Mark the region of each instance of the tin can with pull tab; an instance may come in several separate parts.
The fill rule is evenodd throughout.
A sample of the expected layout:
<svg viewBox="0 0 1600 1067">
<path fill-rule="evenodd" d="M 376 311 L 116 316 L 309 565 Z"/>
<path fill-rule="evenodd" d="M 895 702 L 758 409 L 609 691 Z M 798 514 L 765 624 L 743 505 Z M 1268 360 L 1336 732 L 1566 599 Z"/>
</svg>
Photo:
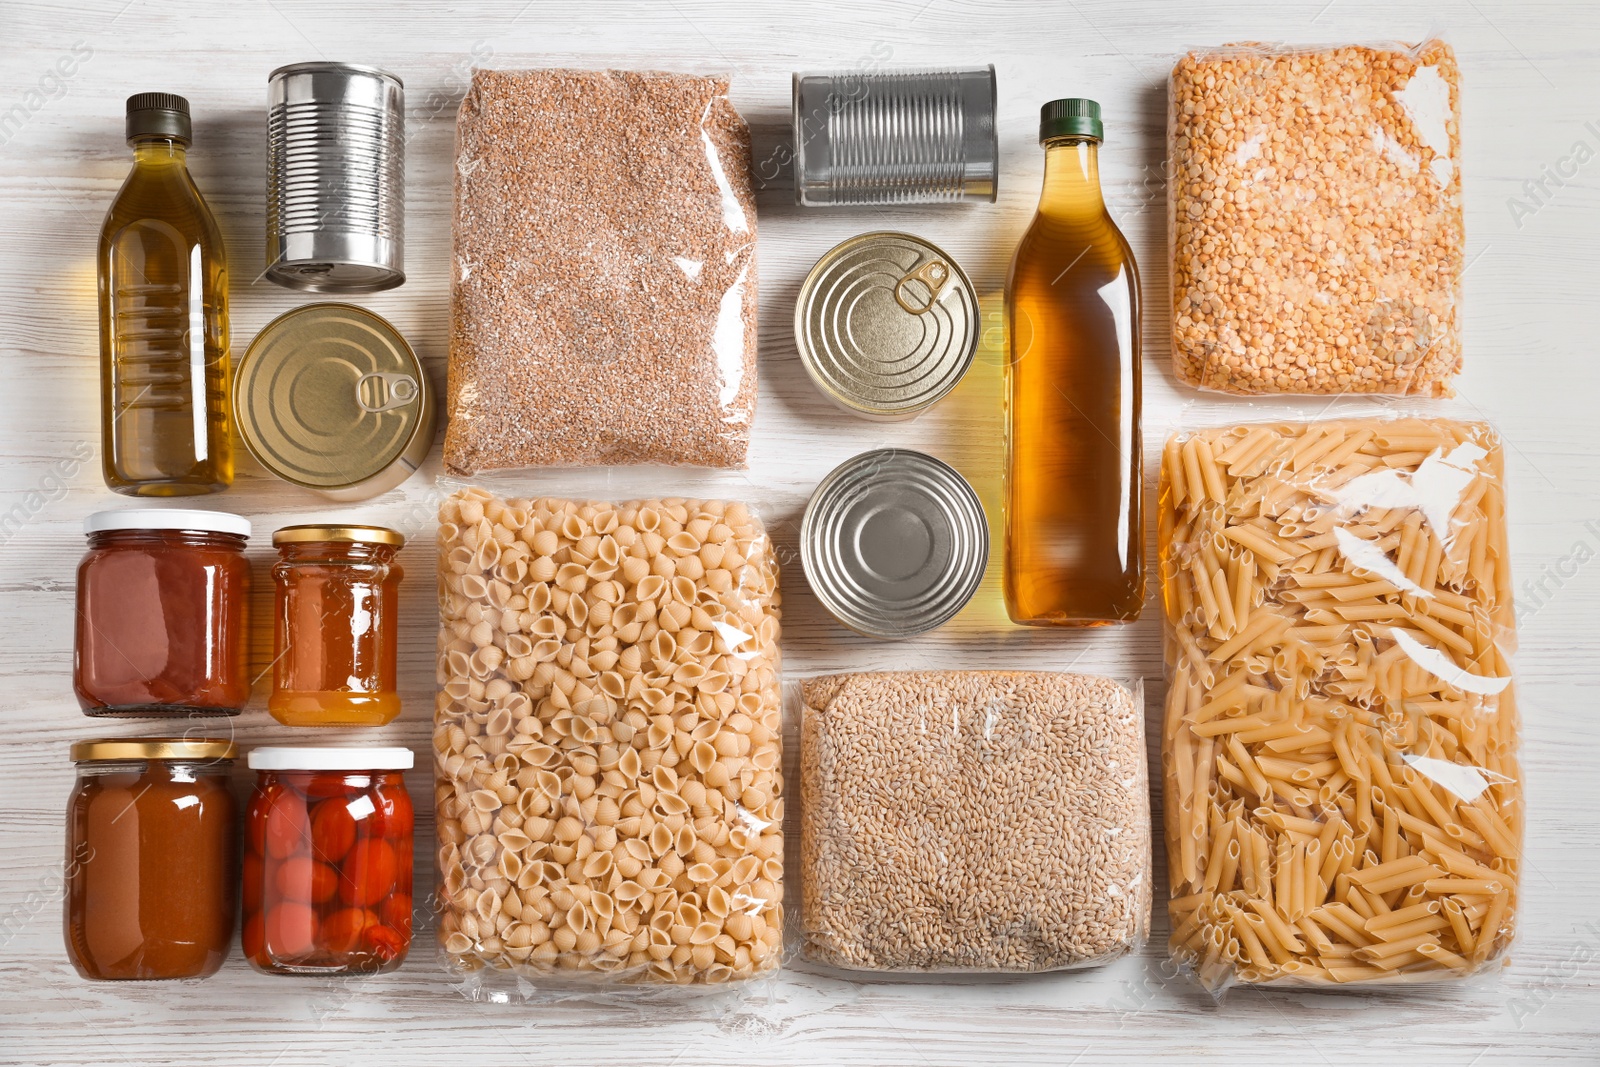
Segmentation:
<svg viewBox="0 0 1600 1067">
<path fill-rule="evenodd" d="M 256 336 L 239 365 L 235 383 L 235 415 L 241 439 L 257 462 L 279 478 L 339 501 L 363 500 L 399 485 L 424 462 L 432 445 L 435 417 L 433 395 L 420 360 L 399 332 L 382 317 L 352 304 L 322 303 L 298 308 L 275 319 Z"/>
<path fill-rule="evenodd" d="M 904 420 L 918 415 L 951 391 L 966 373 L 976 353 L 980 331 L 979 305 L 973 284 L 957 263 L 934 244 L 909 234 L 883 231 L 859 235 L 836 246 L 820 259 L 803 282 L 795 313 L 796 344 L 804 367 L 821 392 L 838 406 L 854 414 L 874 420 Z"/>
</svg>

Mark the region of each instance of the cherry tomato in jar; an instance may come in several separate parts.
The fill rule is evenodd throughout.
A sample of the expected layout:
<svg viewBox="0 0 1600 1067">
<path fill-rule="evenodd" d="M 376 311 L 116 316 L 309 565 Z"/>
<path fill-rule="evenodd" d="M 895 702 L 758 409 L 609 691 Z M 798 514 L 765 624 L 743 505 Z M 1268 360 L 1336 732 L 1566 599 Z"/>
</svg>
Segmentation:
<svg viewBox="0 0 1600 1067">
<path fill-rule="evenodd" d="M 264 854 L 277 860 L 311 853 L 311 829 L 307 811 L 301 798 L 285 791 L 267 811 L 264 821 Z"/>
<path fill-rule="evenodd" d="M 367 927 L 361 934 L 361 948 L 384 963 L 398 958 L 407 949 L 408 939 L 393 927 L 379 923 Z"/>
<path fill-rule="evenodd" d="M 379 907 L 379 915 L 383 923 L 409 937 L 412 929 L 412 898 L 409 894 L 397 891 L 386 898 Z"/>
<path fill-rule="evenodd" d="M 260 854 L 252 851 L 245 854 L 241 866 L 241 900 L 243 913 L 248 916 L 259 912 L 262 902 L 265 874 Z"/>
<path fill-rule="evenodd" d="M 317 924 L 315 912 L 308 904 L 287 900 L 276 904 L 267 912 L 265 929 L 266 949 L 271 955 L 280 959 L 290 959 L 309 955 L 317 946 Z"/>
<path fill-rule="evenodd" d="M 322 945 L 330 952 L 339 955 L 347 955 L 355 951 L 361 945 L 363 932 L 369 927 L 379 923 L 379 917 L 365 908 L 345 908 L 331 913 L 321 926 Z"/>
<path fill-rule="evenodd" d="M 332 898 L 338 890 L 338 875 L 333 867 L 315 860 L 308 856 L 297 856 L 276 862 L 274 884 L 282 899 L 316 903 L 322 903 Z"/>
<path fill-rule="evenodd" d="M 245 818 L 249 836 L 249 848 L 259 856 L 265 852 L 264 834 L 267 814 L 272 808 L 283 793 L 282 787 L 274 783 L 258 787 L 253 793 L 247 807 Z"/>
<path fill-rule="evenodd" d="M 264 929 L 262 917 L 258 914 L 248 914 L 243 926 L 241 936 L 241 947 L 246 956 L 252 958 L 258 958 L 263 955 L 264 947 Z"/>
<path fill-rule="evenodd" d="M 314 853 L 317 859 L 327 863 L 337 863 L 347 855 L 357 838 L 356 821 L 350 811 L 350 802 L 342 796 L 319 801 L 313 811 L 311 823 L 311 834 Z"/>
<path fill-rule="evenodd" d="M 339 894 L 342 900 L 348 904 L 368 906 L 377 905 L 393 891 L 397 873 L 397 858 L 394 848 L 387 840 L 374 838 L 358 842 L 344 860 L 340 868 Z"/>
<path fill-rule="evenodd" d="M 312 801 L 352 796 L 368 789 L 371 784 L 371 777 L 366 773 L 327 771 L 287 772 L 282 776 L 293 790 Z"/>
<path fill-rule="evenodd" d="M 371 795 L 376 808 L 375 821 L 370 832 L 395 840 L 408 839 L 412 834 L 414 826 L 414 812 L 409 796 L 403 787 L 380 782 L 372 791 Z"/>
</svg>

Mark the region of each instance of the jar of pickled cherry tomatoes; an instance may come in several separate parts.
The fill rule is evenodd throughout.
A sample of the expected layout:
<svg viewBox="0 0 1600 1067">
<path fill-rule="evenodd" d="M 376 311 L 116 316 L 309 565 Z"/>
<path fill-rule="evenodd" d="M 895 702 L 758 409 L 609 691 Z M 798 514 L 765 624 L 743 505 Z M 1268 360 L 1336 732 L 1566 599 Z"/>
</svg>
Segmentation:
<svg viewBox="0 0 1600 1067">
<path fill-rule="evenodd" d="M 410 749 L 386 747 L 262 747 L 249 753 L 248 764 L 259 776 L 246 815 L 246 847 L 242 867 L 243 951 L 256 969 L 272 974 L 311 975 L 378 973 L 398 968 L 409 947 L 412 931 L 413 808 L 400 773 L 413 766 Z"/>
</svg>

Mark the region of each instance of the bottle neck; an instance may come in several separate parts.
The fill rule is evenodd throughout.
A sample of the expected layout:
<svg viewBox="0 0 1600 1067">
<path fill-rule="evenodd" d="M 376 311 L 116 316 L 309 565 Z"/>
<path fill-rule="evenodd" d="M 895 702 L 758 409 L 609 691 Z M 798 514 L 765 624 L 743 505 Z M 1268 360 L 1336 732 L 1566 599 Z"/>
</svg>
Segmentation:
<svg viewBox="0 0 1600 1067">
<path fill-rule="evenodd" d="M 1047 141 L 1044 179 L 1039 212 L 1046 214 L 1101 214 L 1104 210 L 1098 170 L 1098 140 L 1081 137 L 1062 137 Z"/>
<path fill-rule="evenodd" d="M 174 139 L 158 137 L 144 137 L 132 142 L 136 164 L 155 166 L 186 165 L 186 145 Z"/>
</svg>

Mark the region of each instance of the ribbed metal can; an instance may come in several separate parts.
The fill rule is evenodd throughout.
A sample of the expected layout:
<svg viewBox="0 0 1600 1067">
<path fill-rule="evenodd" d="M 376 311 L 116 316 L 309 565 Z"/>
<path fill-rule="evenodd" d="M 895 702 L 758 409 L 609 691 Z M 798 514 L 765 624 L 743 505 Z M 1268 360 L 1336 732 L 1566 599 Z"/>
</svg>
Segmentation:
<svg viewBox="0 0 1600 1067">
<path fill-rule="evenodd" d="M 977 70 L 940 70 L 881 73 L 796 73 L 793 78 L 794 167 L 797 202 L 806 206 L 912 204 L 979 200 L 993 202 L 997 196 L 998 146 L 996 122 L 997 88 L 993 65 Z"/>
<path fill-rule="evenodd" d="M 404 97 L 401 79 L 374 67 L 313 61 L 279 68 L 269 76 L 266 278 L 291 289 L 334 293 L 370 293 L 393 288 L 404 282 Z"/>
<path fill-rule="evenodd" d="M 954 260 L 932 243 L 909 234 L 881 230 L 848 239 L 826 253 L 807 275 L 796 303 L 795 334 L 800 359 L 819 390 L 842 409 L 870 419 L 899 420 L 913 418 L 949 393 L 967 373 L 976 352 L 980 330 L 979 304 L 973 283 Z"/>
<path fill-rule="evenodd" d="M 816 487 L 803 515 L 800 539 L 802 562 L 809 585 L 826 609 L 844 625 L 866 636 L 889 639 L 906 638 L 932 630 L 953 618 L 978 590 L 987 564 L 989 540 L 987 521 L 977 492 L 953 467 L 925 453 L 891 448 L 862 453 L 841 464 Z"/>
</svg>

